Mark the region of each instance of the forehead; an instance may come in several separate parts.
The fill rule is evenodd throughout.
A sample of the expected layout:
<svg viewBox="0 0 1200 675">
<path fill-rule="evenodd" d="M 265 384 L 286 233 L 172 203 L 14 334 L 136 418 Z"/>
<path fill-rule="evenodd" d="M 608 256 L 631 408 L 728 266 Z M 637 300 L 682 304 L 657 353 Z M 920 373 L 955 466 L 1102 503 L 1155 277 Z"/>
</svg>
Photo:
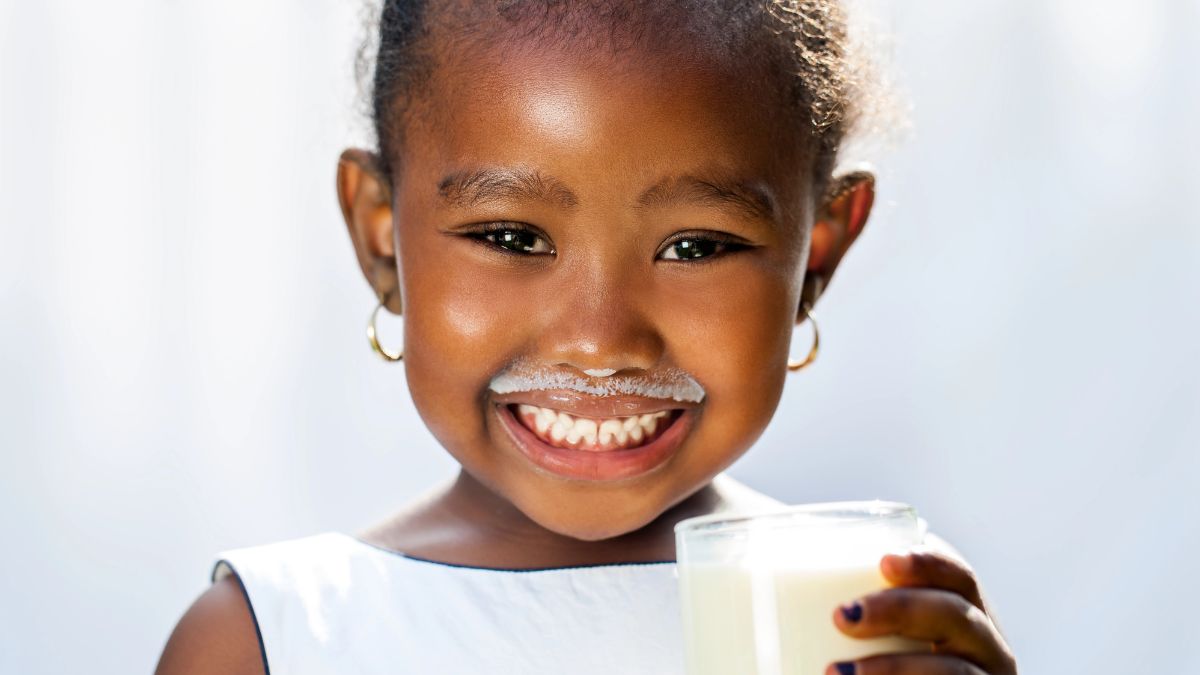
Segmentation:
<svg viewBox="0 0 1200 675">
<path fill-rule="evenodd" d="M 459 44 L 453 52 L 440 54 L 406 132 L 400 165 L 408 177 L 421 170 L 444 174 L 486 166 L 524 167 L 575 178 L 574 192 L 586 199 L 589 188 L 597 195 L 644 186 L 665 175 L 719 175 L 746 182 L 767 184 L 784 206 L 803 198 L 809 178 L 807 136 L 798 128 L 770 69 L 720 54 L 699 51 L 575 49 L 570 42 L 512 38 L 497 43 Z"/>
</svg>

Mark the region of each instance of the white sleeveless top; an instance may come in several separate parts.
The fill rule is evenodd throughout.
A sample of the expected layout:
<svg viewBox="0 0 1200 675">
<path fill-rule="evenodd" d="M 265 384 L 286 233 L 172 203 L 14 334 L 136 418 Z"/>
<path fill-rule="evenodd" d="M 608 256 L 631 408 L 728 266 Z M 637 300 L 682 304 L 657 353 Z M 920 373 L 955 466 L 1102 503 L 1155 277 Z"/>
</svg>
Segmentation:
<svg viewBox="0 0 1200 675">
<path fill-rule="evenodd" d="M 241 581 L 255 622 L 266 672 L 272 675 L 347 674 L 438 674 L 605 675 L 624 674 L 682 675 L 683 647 L 676 564 L 672 562 L 631 563 L 534 570 L 498 570 L 434 562 L 378 548 L 344 533 L 328 532 L 312 536 L 220 552 L 211 574 L 213 583 L 234 571 Z"/>
</svg>

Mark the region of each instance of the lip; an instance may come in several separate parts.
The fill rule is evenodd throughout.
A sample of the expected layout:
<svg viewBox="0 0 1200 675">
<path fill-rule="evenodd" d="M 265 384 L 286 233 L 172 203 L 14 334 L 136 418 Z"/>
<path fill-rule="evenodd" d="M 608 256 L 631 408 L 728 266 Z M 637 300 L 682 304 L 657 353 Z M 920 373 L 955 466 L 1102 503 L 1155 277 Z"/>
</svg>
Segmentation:
<svg viewBox="0 0 1200 675">
<path fill-rule="evenodd" d="M 574 416 L 596 418 L 623 417 L 655 413 L 662 411 L 694 408 L 698 406 L 696 402 L 657 398 L 651 398 L 634 395 L 616 395 L 596 396 L 569 390 L 535 390 L 493 395 L 493 399 L 500 404 L 527 404 L 557 410 Z"/>
<path fill-rule="evenodd" d="M 608 482 L 624 480 L 642 476 L 662 467 L 673 457 L 690 430 L 695 414 L 693 406 L 675 405 L 674 410 L 683 407 L 683 411 L 669 428 L 650 443 L 632 448 L 599 452 L 555 447 L 542 441 L 514 417 L 507 403 L 493 406 L 504 427 L 522 455 L 537 467 L 558 477 L 591 482 Z"/>
</svg>

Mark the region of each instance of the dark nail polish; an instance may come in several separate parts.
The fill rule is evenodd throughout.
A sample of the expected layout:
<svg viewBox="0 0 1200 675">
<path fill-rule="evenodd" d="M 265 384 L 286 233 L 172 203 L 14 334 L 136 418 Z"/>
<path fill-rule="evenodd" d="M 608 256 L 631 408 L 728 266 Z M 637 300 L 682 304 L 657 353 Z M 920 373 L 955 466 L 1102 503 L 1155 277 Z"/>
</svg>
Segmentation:
<svg viewBox="0 0 1200 675">
<path fill-rule="evenodd" d="M 857 623 L 862 617 L 863 609 L 860 603 L 855 602 L 849 605 L 842 605 L 841 610 L 844 618 L 851 623 Z M 853 672 L 852 670 L 846 672 Z"/>
<path fill-rule="evenodd" d="M 854 663 L 846 662 L 835 663 L 835 666 L 839 675 L 855 675 L 856 671 L 856 667 Z"/>
</svg>

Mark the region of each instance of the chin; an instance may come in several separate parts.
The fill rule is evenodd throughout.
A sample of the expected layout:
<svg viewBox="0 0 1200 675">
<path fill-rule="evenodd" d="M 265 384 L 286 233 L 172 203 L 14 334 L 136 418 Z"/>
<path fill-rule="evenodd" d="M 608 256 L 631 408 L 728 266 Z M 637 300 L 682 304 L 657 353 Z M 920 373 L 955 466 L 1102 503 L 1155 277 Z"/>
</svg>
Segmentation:
<svg viewBox="0 0 1200 675">
<path fill-rule="evenodd" d="M 544 528 L 562 536 L 582 541 L 600 541 L 619 537 L 641 529 L 661 515 L 661 511 L 651 510 L 647 512 L 634 513 L 615 510 L 602 504 L 582 507 L 576 506 L 566 509 L 555 509 L 552 504 L 542 509 L 522 509 L 529 518 Z"/>
</svg>

